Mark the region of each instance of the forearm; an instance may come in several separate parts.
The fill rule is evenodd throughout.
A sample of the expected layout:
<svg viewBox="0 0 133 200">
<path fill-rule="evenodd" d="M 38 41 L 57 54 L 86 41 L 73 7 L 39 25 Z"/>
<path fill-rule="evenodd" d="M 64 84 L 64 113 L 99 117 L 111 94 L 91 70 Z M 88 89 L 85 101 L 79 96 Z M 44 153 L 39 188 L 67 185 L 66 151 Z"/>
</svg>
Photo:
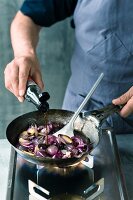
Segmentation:
<svg viewBox="0 0 133 200">
<path fill-rule="evenodd" d="M 9 90 L 22 102 L 24 99 L 26 89 L 27 81 L 29 77 L 35 82 L 36 82 L 38 86 L 42 89 L 43 87 L 43 83 L 41 74 L 40 67 L 36 54 L 36 48 L 38 40 L 40 27 L 33 22 L 30 17 L 28 17 L 24 15 L 19 11 L 13 21 L 11 25 L 11 40 L 14 53 L 14 57 L 12 61 L 8 64 L 7 65 L 4 72 L 5 76 L 5 87 Z"/>
<path fill-rule="evenodd" d="M 30 18 L 24 15 L 19 11 L 15 17 L 11 25 L 11 40 L 14 53 L 14 57 L 19 57 L 28 55 L 35 54 L 36 48 L 38 42 L 40 27 L 33 22 Z"/>
</svg>

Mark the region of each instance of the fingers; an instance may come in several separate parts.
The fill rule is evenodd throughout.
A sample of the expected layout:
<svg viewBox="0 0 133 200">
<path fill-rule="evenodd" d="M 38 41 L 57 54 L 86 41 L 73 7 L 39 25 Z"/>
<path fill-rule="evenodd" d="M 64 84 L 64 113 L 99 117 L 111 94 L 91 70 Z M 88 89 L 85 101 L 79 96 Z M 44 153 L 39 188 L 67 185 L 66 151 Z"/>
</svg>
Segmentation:
<svg viewBox="0 0 133 200">
<path fill-rule="evenodd" d="M 25 57 L 15 58 L 12 62 L 7 65 L 4 72 L 5 76 L 5 87 L 10 91 L 17 97 L 20 102 L 24 101 L 24 97 L 26 89 L 27 81 L 29 76 L 38 84 L 41 89 L 43 89 L 43 84 L 41 75 L 38 62 L 36 57 L 35 56 L 31 58 L 27 57 Z"/>
<path fill-rule="evenodd" d="M 126 105 L 125 103 L 125 105 L 120 112 L 120 114 L 122 117 L 126 117 L 132 113 L 133 113 L 133 98 L 131 98 L 127 103 Z"/>
<path fill-rule="evenodd" d="M 116 99 L 115 99 L 111 102 L 116 105 L 121 105 L 125 104 L 121 111 L 120 110 L 120 114 L 122 117 L 126 117 L 132 113 L 133 113 L 133 87 L 131 87 L 126 93 Z"/>
<path fill-rule="evenodd" d="M 15 66 L 15 64 L 13 60 L 12 62 L 8 64 L 4 72 L 5 76 L 5 87 L 10 91 L 17 97 L 18 95 L 18 66 Z"/>
<path fill-rule="evenodd" d="M 29 75 L 30 67 L 26 65 L 28 64 L 25 63 L 21 63 L 19 69 L 19 75 L 18 76 L 19 80 L 19 84 L 18 89 L 19 95 L 20 97 L 24 97 L 26 89 L 27 82 Z"/>
<path fill-rule="evenodd" d="M 35 82 L 41 89 L 42 91 L 44 87 L 44 84 L 42 80 L 42 77 L 40 71 L 38 71 L 35 73 L 34 74 L 32 77 L 32 78 Z"/>
<path fill-rule="evenodd" d="M 12 69 L 10 75 L 11 78 L 12 76 L 12 80 L 11 85 L 12 85 L 12 89 L 14 92 L 15 96 L 19 96 L 18 91 L 18 86 L 19 82 L 18 73 L 19 69 L 18 71 L 18 66 L 14 66 L 16 65 L 12 62 L 14 67 Z"/>
<path fill-rule="evenodd" d="M 27 80 L 26 80 L 28 76 L 29 72 L 29 70 L 25 67 L 27 66 L 24 66 L 23 62 L 21 63 L 17 62 L 17 60 L 15 59 L 10 63 L 8 64 L 6 68 L 4 73 L 5 75 L 5 87 L 10 91 L 17 97 L 20 102 L 23 102 L 24 98 L 24 95 L 26 87 Z M 20 87 L 23 92 L 18 91 L 21 89 L 19 89 Z"/>
<path fill-rule="evenodd" d="M 116 99 L 113 100 L 113 103 L 117 105 L 122 104 L 123 104 L 127 103 L 129 99 L 133 96 L 133 87 L 131 87 L 127 92 Z"/>
</svg>

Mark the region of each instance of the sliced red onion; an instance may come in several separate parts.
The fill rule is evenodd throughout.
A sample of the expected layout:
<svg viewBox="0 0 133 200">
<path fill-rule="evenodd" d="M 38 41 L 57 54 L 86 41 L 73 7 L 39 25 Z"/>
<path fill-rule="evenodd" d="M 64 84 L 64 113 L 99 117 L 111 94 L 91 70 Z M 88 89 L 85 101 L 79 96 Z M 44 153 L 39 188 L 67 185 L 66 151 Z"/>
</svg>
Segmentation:
<svg viewBox="0 0 133 200">
<path fill-rule="evenodd" d="M 63 157 L 63 154 L 59 149 L 56 154 L 53 156 L 51 157 L 54 158 L 58 158 L 59 159 Z"/>
<path fill-rule="evenodd" d="M 19 138 L 19 143 L 23 146 L 28 146 L 33 143 L 31 142 L 33 141 L 22 139 L 24 138 Z"/>
<path fill-rule="evenodd" d="M 57 142 L 57 140 L 55 136 L 53 135 L 48 135 L 48 136 L 47 140 L 49 145 L 56 144 Z"/>
<path fill-rule="evenodd" d="M 39 126 L 35 125 L 31 125 L 26 131 L 24 131 L 20 134 L 18 143 L 16 147 L 23 151 L 34 155 L 38 157 L 42 157 L 47 158 L 45 157 L 54 158 L 64 158 L 62 159 L 73 157 L 80 157 L 83 153 L 88 152 L 91 150 L 92 146 L 91 143 L 89 146 L 87 142 L 85 142 L 81 137 L 77 136 L 74 136 L 71 138 L 66 135 L 60 135 L 56 137 L 52 134 L 57 131 L 64 126 L 59 124 L 53 124 L 49 123 L 46 125 Z"/>
<path fill-rule="evenodd" d="M 35 155 L 38 157 L 47 157 L 46 151 L 42 150 L 37 150 L 39 151 L 36 151 Z"/>
<path fill-rule="evenodd" d="M 46 150 L 49 155 L 52 156 L 56 155 L 58 151 L 58 150 L 57 146 L 53 145 L 51 145 L 46 149 L 48 150 Z"/>
</svg>

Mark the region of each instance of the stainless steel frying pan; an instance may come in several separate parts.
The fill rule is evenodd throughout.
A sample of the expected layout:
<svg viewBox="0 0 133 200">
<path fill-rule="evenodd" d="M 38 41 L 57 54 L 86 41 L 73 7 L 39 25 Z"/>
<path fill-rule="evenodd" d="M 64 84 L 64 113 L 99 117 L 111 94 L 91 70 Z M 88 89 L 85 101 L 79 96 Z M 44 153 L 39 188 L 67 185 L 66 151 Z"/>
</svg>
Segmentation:
<svg viewBox="0 0 133 200">
<path fill-rule="evenodd" d="M 68 123 L 71 118 L 73 114 L 73 112 L 65 110 L 58 110 L 52 109 L 45 113 L 37 111 L 31 112 L 18 117 L 18 118 L 14 119 L 8 126 L 6 131 L 6 135 L 8 140 L 12 146 L 17 152 L 19 154 L 25 159 L 35 164 L 44 165 L 48 165 L 62 167 L 67 167 L 76 164 L 85 159 L 85 158 L 88 154 L 88 152 L 84 153 L 80 158 L 71 158 L 61 159 L 43 158 L 37 157 L 33 155 L 30 155 L 16 148 L 16 144 L 18 140 L 19 134 L 23 132 L 25 130 L 32 124 L 42 125 L 45 124 L 45 115 L 47 115 L 47 122 L 59 123 L 64 124 Z M 93 146 L 92 150 L 96 147 L 99 142 L 99 139 L 101 135 L 101 125 L 106 118 L 110 115 L 120 110 L 120 106 L 115 106 L 111 104 L 111 105 L 108 106 L 102 109 L 93 111 L 90 113 L 86 112 L 84 113 L 76 119 L 74 125 L 74 129 L 79 132 L 80 135 L 87 143 L 89 138 Z"/>
</svg>

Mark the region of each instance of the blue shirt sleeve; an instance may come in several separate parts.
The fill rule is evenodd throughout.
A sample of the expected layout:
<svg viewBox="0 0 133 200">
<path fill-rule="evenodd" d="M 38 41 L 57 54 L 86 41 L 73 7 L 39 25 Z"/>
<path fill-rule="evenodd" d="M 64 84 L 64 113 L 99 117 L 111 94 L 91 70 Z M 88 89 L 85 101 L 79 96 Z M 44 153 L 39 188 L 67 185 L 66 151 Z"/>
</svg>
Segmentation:
<svg viewBox="0 0 133 200">
<path fill-rule="evenodd" d="M 23 14 L 30 17 L 37 25 L 48 27 L 55 23 L 64 19 L 72 15 L 76 6 L 77 0 L 25 0 L 20 9 Z"/>
</svg>

